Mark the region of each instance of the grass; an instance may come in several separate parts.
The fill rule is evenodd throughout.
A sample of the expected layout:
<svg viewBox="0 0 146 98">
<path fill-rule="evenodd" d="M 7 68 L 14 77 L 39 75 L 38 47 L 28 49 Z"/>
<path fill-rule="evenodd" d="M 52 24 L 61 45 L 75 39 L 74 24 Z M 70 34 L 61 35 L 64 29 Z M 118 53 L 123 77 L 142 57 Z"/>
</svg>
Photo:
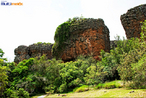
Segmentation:
<svg viewBox="0 0 146 98">
<path fill-rule="evenodd" d="M 123 87 L 123 85 L 122 81 L 118 80 L 110 82 L 107 82 L 102 84 L 100 83 L 94 88 L 96 89 L 103 88 L 110 89 L 115 88 L 119 88 Z"/>
<path fill-rule="evenodd" d="M 83 86 L 75 88 L 73 91 L 74 92 L 82 92 L 90 90 L 89 89 L 88 85 L 83 85 Z"/>
<path fill-rule="evenodd" d="M 52 94 L 45 97 L 46 98 L 60 97 L 64 96 L 62 97 L 68 97 L 72 98 L 77 97 L 87 97 L 85 98 L 92 97 L 146 97 L 146 89 L 127 89 L 123 87 L 123 82 L 119 80 L 115 80 L 117 81 L 107 82 L 103 84 L 99 84 L 93 88 L 94 87 L 89 87 L 86 85 L 84 85 L 80 87 L 74 89 L 73 92 L 61 94 L 60 95 L 59 97 L 58 94 Z M 31 97 L 33 98 L 37 98 L 38 96 L 36 97 Z"/>
<path fill-rule="evenodd" d="M 116 88 L 112 89 L 105 89 L 91 90 L 85 92 L 71 93 L 66 94 L 65 98 L 66 97 L 73 97 L 71 98 L 78 97 L 87 97 L 85 98 L 92 97 L 146 97 L 146 89 L 138 89 L 132 90 L 134 89 L 119 88 Z M 44 98 L 54 97 L 63 97 L 61 96 L 62 95 L 58 96 L 58 94 L 53 94 L 48 96 L 47 96 Z M 132 91 L 134 91 L 133 93 L 129 93 Z M 63 95 L 65 95 L 64 93 Z"/>
</svg>

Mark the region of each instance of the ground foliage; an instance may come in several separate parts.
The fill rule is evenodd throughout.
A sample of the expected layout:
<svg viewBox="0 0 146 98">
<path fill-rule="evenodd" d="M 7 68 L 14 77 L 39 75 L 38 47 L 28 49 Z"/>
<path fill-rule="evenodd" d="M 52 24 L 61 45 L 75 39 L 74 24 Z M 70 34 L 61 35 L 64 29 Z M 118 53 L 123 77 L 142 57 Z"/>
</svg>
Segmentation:
<svg viewBox="0 0 146 98">
<path fill-rule="evenodd" d="M 117 79 L 120 79 L 124 81 L 129 83 L 128 87 L 133 88 L 146 88 L 146 82 L 145 84 L 146 78 L 146 70 L 145 72 L 146 66 L 146 33 L 144 30 L 146 26 L 143 26 L 142 29 L 141 38 L 139 39 L 137 38 L 133 38 L 129 40 L 124 40 L 126 39 L 121 40 L 118 36 L 117 39 L 118 39 L 117 43 L 117 47 L 113 49 L 108 53 L 102 50 L 101 53 L 101 61 L 97 61 L 91 56 L 84 56 L 82 55 L 78 57 L 75 61 L 65 62 L 65 63 L 61 60 L 56 60 L 54 57 L 52 60 L 48 60 L 45 55 L 39 58 L 29 58 L 31 59 L 21 61 L 18 65 L 13 62 L 6 62 L 6 59 L 2 57 L 4 53 L 1 48 L 0 51 L 0 97 L 5 98 L 30 98 L 28 97 L 37 93 L 60 93 L 67 92 L 74 89 L 74 88 L 86 85 L 96 85 L 101 86 L 99 85 L 105 82 Z M 146 21 L 142 24 L 145 25 Z"/>
</svg>

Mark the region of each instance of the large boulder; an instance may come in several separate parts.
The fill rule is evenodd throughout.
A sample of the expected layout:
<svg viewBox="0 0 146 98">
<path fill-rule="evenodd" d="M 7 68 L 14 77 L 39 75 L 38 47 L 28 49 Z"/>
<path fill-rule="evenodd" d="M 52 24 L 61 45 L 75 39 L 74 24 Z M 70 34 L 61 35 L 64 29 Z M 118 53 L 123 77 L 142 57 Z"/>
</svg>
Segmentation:
<svg viewBox="0 0 146 98">
<path fill-rule="evenodd" d="M 28 47 L 23 45 L 19 46 L 18 45 L 18 49 L 17 47 L 14 52 L 16 56 L 15 57 L 14 62 L 18 63 L 23 60 L 26 59 L 37 57 L 43 56 L 45 54 L 48 59 L 51 59 L 52 57 L 52 51 L 51 53 L 53 44 L 45 43 L 36 43 L 38 44 L 33 44 L 28 46 Z"/>
<path fill-rule="evenodd" d="M 121 18 L 121 22 L 125 30 L 125 32 L 128 40 L 129 39 L 133 37 L 137 37 L 140 38 L 141 28 L 141 21 L 142 23 L 145 19 L 146 21 L 146 4 L 142 4 L 144 5 L 140 5 L 135 7 L 128 10 L 127 13 L 126 13 L 122 15 L 121 14 L 120 20 Z"/>
<path fill-rule="evenodd" d="M 99 57 L 101 49 L 106 51 L 109 52 L 110 48 L 109 31 L 107 27 L 102 19 L 80 18 L 76 18 L 71 21 L 71 20 L 64 23 L 58 26 L 58 27 L 56 30 L 54 40 L 55 38 L 55 43 L 53 47 L 53 57 L 60 58 L 65 61 L 69 61 L 74 59 L 78 56 L 81 55 L 92 55 L 94 58 L 99 60 Z"/>
</svg>

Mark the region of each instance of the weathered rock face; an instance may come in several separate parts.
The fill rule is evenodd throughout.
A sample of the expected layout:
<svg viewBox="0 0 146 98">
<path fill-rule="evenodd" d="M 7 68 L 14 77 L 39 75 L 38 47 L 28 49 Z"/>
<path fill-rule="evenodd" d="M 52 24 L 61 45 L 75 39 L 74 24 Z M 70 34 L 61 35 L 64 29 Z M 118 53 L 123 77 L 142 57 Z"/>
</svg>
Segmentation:
<svg viewBox="0 0 146 98">
<path fill-rule="evenodd" d="M 28 47 L 23 45 L 19 46 L 17 46 L 19 47 L 14 50 L 16 51 L 14 51 L 16 56 L 15 57 L 14 62 L 18 63 L 23 60 L 26 59 L 28 59 L 34 57 L 39 57 L 43 55 L 44 53 L 48 59 L 51 59 L 52 57 L 52 52 L 51 51 L 53 44 L 46 44 L 40 43 L 42 44 L 33 44 L 29 46 Z"/>
<path fill-rule="evenodd" d="M 86 21 L 82 23 L 77 26 L 78 25 L 73 25 L 74 27 L 69 28 L 71 29 L 69 33 L 72 35 L 64 42 L 66 44 L 65 48 L 62 49 L 64 50 L 58 53 L 59 54 L 58 57 L 65 61 L 69 61 L 75 59 L 77 56 L 82 55 L 92 55 L 94 58 L 99 60 L 99 57 L 101 49 L 102 49 L 108 52 L 110 49 L 109 31 L 105 25 L 103 20 L 101 19 L 87 19 Z M 56 50 L 55 52 L 57 52 Z"/>
<path fill-rule="evenodd" d="M 17 47 L 14 52 L 16 56 L 14 60 L 15 63 L 19 63 L 21 61 L 25 59 L 29 59 L 30 57 L 28 54 L 28 47 L 23 45 L 19 46 L 18 45 L 18 49 Z"/>
<path fill-rule="evenodd" d="M 130 39 L 132 37 L 136 37 L 140 38 L 141 29 L 141 25 L 140 22 L 144 22 L 142 21 L 146 20 L 146 4 L 142 5 L 140 5 L 136 7 L 132 8 L 129 10 L 128 10 L 126 14 L 121 15 L 121 22 L 124 28 L 126 33 L 127 39 Z"/>
</svg>

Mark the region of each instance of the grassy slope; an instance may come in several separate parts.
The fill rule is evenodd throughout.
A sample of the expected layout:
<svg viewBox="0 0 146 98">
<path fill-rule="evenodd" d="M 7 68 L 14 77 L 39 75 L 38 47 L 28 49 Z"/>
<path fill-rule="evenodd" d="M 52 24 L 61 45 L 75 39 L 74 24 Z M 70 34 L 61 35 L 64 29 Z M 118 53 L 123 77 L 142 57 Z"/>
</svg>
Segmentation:
<svg viewBox="0 0 146 98">
<path fill-rule="evenodd" d="M 113 89 L 106 89 L 92 90 L 87 91 L 78 93 L 68 93 L 67 92 L 66 97 L 146 97 L 146 89 L 134 89 L 136 90 L 130 89 L 120 88 L 117 88 Z M 46 98 L 53 97 L 62 97 L 57 95 L 59 94 L 53 94 L 48 96 L 44 97 Z M 135 91 L 132 93 L 128 93 L 131 91 Z"/>
<path fill-rule="evenodd" d="M 88 97 L 86 98 L 91 97 L 146 97 L 146 89 L 128 89 L 124 88 L 123 85 L 123 82 L 119 80 L 114 80 L 116 81 L 107 82 L 102 85 L 104 87 L 100 89 L 98 89 L 96 88 L 100 86 L 93 87 L 95 88 L 92 87 L 91 86 L 89 91 L 79 92 L 80 93 L 75 92 L 78 90 L 76 89 L 77 90 L 74 92 L 66 93 L 66 95 L 66 97 L 71 97 L 69 98 L 73 97 L 71 98 L 76 97 Z M 65 94 L 61 94 L 59 95 L 61 96 L 58 96 L 58 94 L 51 94 L 53 95 L 49 95 L 44 98 L 47 98 L 52 97 L 50 98 L 57 97 L 62 97 L 61 95 L 64 95 L 65 95 Z M 114 84 L 116 87 L 123 87 L 123 88 L 105 89 L 105 88 L 109 87 L 111 87 L 109 86 Z M 40 95 L 36 96 L 31 97 L 33 98 L 37 98 L 38 96 L 42 96 Z M 86 86 L 82 86 L 81 88 L 84 89 L 82 88 L 86 88 Z M 135 91 L 134 92 L 130 93 L 131 91 Z M 42 95 L 44 95 L 43 93 Z"/>
</svg>

